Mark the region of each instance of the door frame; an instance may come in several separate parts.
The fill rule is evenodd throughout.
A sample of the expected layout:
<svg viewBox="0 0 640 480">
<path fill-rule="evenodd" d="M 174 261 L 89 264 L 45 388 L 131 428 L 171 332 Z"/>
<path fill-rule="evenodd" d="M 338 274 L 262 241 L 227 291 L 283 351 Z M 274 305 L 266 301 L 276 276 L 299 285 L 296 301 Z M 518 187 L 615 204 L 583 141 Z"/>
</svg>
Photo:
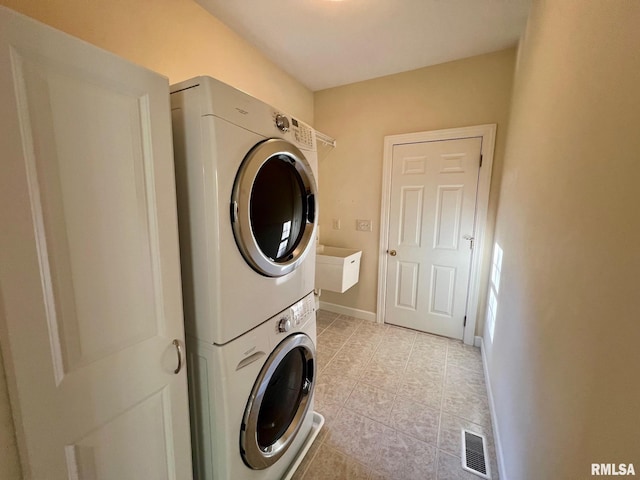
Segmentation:
<svg viewBox="0 0 640 480">
<path fill-rule="evenodd" d="M 384 136 L 384 144 L 381 210 L 378 261 L 378 281 L 376 323 L 385 323 L 386 296 L 388 261 L 388 231 L 389 227 L 393 146 L 403 144 L 450 140 L 478 137 L 482 138 L 481 145 L 482 165 L 479 171 L 478 186 L 476 200 L 475 223 L 473 235 L 475 242 L 472 254 L 466 312 L 467 322 L 464 328 L 463 338 L 464 344 L 473 345 L 475 341 L 475 332 L 480 301 L 479 292 L 483 262 L 486 256 L 485 248 L 487 235 L 486 228 L 497 124 L 485 124 L 475 126 Z"/>
</svg>

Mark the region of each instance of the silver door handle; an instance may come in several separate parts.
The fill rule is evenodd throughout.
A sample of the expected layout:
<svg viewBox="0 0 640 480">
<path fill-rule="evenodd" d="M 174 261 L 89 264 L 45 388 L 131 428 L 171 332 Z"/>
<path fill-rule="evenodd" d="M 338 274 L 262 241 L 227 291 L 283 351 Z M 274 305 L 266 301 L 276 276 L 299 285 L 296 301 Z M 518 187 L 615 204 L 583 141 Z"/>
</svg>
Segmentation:
<svg viewBox="0 0 640 480">
<path fill-rule="evenodd" d="M 396 256 L 397 254 L 396 250 L 389 250 L 388 252 L 390 256 Z"/>
<path fill-rule="evenodd" d="M 178 360 L 178 364 L 176 369 L 174 370 L 174 374 L 178 374 L 180 371 L 182 367 L 183 360 L 182 359 L 183 355 L 182 354 L 182 347 L 178 339 L 174 339 L 172 343 L 176 348 Z"/>
<path fill-rule="evenodd" d="M 470 249 L 474 250 L 473 249 L 474 245 L 474 240 L 475 240 L 474 236 L 472 236 L 468 234 L 467 234 L 463 236 L 463 239 L 470 241 Z"/>
</svg>

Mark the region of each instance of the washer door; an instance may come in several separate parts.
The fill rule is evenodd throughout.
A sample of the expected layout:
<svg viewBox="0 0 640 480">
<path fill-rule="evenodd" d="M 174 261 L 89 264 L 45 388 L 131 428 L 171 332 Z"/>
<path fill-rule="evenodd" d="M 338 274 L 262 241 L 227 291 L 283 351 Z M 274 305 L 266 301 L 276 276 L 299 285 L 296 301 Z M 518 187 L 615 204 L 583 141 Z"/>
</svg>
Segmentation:
<svg viewBox="0 0 640 480">
<path fill-rule="evenodd" d="M 275 463 L 288 449 L 296 435 L 309 409 L 315 383 L 315 350 L 312 340 L 305 334 L 299 333 L 290 336 L 280 343 L 268 358 L 255 383 L 247 403 L 240 432 L 240 449 L 244 462 L 252 469 L 264 469 Z"/>
<path fill-rule="evenodd" d="M 256 145 L 246 156 L 235 179 L 231 202 L 231 221 L 236 242 L 243 256 L 250 266 L 259 273 L 271 277 L 283 276 L 297 268 L 313 245 L 316 225 L 316 185 L 310 165 L 300 150 L 288 142 L 278 139 L 269 139 Z"/>
</svg>

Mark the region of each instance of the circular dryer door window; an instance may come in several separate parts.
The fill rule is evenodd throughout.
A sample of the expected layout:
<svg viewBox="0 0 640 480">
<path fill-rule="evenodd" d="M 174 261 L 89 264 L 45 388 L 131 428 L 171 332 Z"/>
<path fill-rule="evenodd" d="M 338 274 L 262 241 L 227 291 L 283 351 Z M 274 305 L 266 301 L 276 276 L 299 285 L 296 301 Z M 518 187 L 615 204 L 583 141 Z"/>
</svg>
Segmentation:
<svg viewBox="0 0 640 480">
<path fill-rule="evenodd" d="M 314 384 L 315 366 L 313 342 L 307 335 L 300 333 L 290 336 L 280 343 L 267 360 L 255 383 L 246 407 L 240 434 L 241 453 L 246 464 L 253 469 L 264 469 L 276 462 L 289 448 L 309 410 Z"/>
<path fill-rule="evenodd" d="M 236 177 L 231 202 L 231 219 L 236 242 L 244 258 L 253 269 L 266 276 L 274 277 L 283 276 L 297 268 L 313 244 L 316 222 L 316 185 L 310 165 L 300 150 L 288 142 L 278 139 L 269 139 L 255 146 L 246 156 Z"/>
</svg>

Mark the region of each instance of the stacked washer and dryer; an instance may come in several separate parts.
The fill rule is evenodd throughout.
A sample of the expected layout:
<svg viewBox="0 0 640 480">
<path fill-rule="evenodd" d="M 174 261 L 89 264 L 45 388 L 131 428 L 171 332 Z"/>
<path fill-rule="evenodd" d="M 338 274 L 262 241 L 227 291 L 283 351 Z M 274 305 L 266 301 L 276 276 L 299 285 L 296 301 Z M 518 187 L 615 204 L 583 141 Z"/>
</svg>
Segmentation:
<svg viewBox="0 0 640 480">
<path fill-rule="evenodd" d="M 291 474 L 322 426 L 323 418 L 313 411 L 313 396 L 316 378 L 314 285 L 317 202 L 316 188 L 317 158 L 314 132 L 309 126 L 211 77 L 198 77 L 173 86 L 171 95 L 184 304 L 187 341 L 194 477 L 199 480 L 278 480 Z"/>
</svg>

